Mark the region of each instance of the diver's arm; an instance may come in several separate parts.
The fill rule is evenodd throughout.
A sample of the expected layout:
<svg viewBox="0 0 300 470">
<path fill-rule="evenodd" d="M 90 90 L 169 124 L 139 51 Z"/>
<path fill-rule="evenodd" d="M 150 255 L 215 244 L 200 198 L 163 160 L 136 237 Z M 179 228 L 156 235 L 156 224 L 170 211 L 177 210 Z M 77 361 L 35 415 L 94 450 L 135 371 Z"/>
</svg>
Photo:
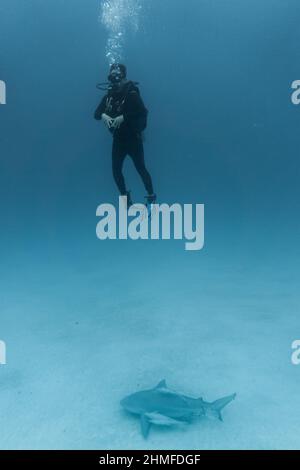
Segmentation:
<svg viewBox="0 0 300 470">
<path fill-rule="evenodd" d="M 97 120 L 101 120 L 102 119 L 102 115 L 105 111 L 106 105 L 106 96 L 104 96 L 96 110 L 94 114 L 94 118 Z"/>
<path fill-rule="evenodd" d="M 123 114 L 125 122 L 139 117 L 143 117 L 148 114 L 146 113 L 148 112 L 139 93 L 135 91 L 133 91 L 128 94 L 126 101 L 126 105 Z"/>
</svg>

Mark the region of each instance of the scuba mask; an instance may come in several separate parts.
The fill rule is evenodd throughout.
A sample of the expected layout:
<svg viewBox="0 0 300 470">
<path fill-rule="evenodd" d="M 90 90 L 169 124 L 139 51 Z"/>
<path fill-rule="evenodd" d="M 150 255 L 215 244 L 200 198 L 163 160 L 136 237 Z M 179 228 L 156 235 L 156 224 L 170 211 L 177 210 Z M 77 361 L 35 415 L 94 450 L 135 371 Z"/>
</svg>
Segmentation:
<svg viewBox="0 0 300 470">
<path fill-rule="evenodd" d="M 114 85 L 116 85 L 120 83 L 124 77 L 122 73 L 119 70 L 118 72 L 114 72 L 110 73 L 108 77 L 108 81 L 112 83 Z"/>
<path fill-rule="evenodd" d="M 122 81 L 124 80 L 125 76 L 123 72 L 118 68 L 117 67 L 113 69 L 112 70 L 108 77 L 109 84 L 108 88 L 110 92 L 114 93 L 118 93 L 121 90 L 122 86 Z"/>
<path fill-rule="evenodd" d="M 126 67 L 121 65 L 116 64 L 111 66 L 110 72 L 107 78 L 109 82 L 103 82 L 96 85 L 96 86 L 99 90 L 104 91 L 110 93 L 118 93 L 122 90 L 124 85 L 127 83 L 126 80 Z M 134 85 L 136 86 L 140 83 L 136 82 L 130 82 Z"/>
</svg>

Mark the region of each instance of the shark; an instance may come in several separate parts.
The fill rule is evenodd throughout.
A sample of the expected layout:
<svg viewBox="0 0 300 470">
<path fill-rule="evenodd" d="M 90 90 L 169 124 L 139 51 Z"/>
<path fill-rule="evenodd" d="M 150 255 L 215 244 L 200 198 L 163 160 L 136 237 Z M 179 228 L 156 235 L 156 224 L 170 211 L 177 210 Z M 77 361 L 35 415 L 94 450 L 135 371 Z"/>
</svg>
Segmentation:
<svg viewBox="0 0 300 470">
<path fill-rule="evenodd" d="M 236 393 L 219 399 L 210 403 L 204 401 L 202 397 L 198 398 L 193 398 L 174 391 L 168 388 L 165 380 L 161 380 L 154 388 L 137 392 L 130 395 L 121 400 L 120 405 L 128 412 L 140 416 L 141 431 L 144 438 L 148 437 L 151 425 L 168 426 L 187 424 L 191 423 L 194 417 L 214 417 L 222 421 L 222 416 L 221 411 L 225 406 L 235 399 Z"/>
</svg>

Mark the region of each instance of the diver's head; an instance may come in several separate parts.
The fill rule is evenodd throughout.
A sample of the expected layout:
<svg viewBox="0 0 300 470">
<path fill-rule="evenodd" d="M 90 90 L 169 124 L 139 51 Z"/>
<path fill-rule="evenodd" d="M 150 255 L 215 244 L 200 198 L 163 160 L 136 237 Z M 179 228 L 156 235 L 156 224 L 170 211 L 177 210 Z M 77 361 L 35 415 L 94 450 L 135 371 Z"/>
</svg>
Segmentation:
<svg viewBox="0 0 300 470">
<path fill-rule="evenodd" d="M 126 81 L 127 71 L 126 66 L 122 64 L 117 63 L 113 63 L 110 68 L 110 72 L 108 78 L 109 82 L 112 84 L 114 91 L 118 91 Z"/>
</svg>

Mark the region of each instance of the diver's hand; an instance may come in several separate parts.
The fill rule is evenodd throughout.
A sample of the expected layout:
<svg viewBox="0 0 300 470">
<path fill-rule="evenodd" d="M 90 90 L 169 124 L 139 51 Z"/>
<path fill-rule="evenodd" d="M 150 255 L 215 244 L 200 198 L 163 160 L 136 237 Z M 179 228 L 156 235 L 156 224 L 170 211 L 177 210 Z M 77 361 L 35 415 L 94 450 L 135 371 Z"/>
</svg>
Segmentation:
<svg viewBox="0 0 300 470">
<path fill-rule="evenodd" d="M 113 120 L 113 122 L 112 127 L 116 129 L 120 128 L 121 124 L 124 122 L 124 117 L 125 116 L 121 115 L 117 117 Z"/>
<path fill-rule="evenodd" d="M 111 117 L 104 113 L 103 113 L 101 117 L 103 121 L 108 128 L 111 128 L 113 125 L 114 121 Z"/>
</svg>

